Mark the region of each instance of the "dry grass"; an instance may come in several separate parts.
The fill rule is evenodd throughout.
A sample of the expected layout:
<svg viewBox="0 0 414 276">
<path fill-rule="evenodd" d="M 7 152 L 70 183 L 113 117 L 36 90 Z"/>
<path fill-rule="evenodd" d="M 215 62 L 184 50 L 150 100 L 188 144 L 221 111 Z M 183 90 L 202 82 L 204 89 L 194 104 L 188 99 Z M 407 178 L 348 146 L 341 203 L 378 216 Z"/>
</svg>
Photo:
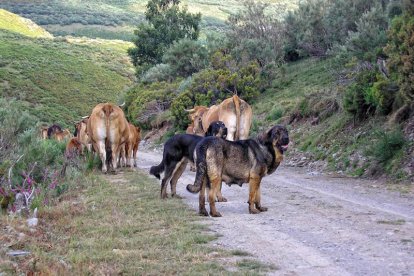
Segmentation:
<svg viewBox="0 0 414 276">
<path fill-rule="evenodd" d="M 68 194 L 55 206 L 42 210 L 39 216 L 40 224 L 33 230 L 29 229 L 22 218 L 0 217 L 0 272 L 19 274 L 37 273 L 46 274 L 118 274 L 163 275 L 182 274 L 186 275 L 203 274 L 225 275 L 230 274 L 257 274 L 267 270 L 257 262 L 253 265 L 240 265 L 237 259 L 230 263 L 232 253 L 212 248 L 206 244 L 215 238 L 205 227 L 196 222 L 200 218 L 182 204 L 182 200 L 174 199 L 161 201 L 158 196 L 158 185 L 141 173 L 129 172 L 111 176 L 88 177 L 83 189 L 79 189 L 76 194 Z M 16 249 L 31 251 L 30 255 L 23 257 L 8 257 L 5 252 Z M 227 271 L 225 267 L 230 268 L 232 272 Z"/>
</svg>

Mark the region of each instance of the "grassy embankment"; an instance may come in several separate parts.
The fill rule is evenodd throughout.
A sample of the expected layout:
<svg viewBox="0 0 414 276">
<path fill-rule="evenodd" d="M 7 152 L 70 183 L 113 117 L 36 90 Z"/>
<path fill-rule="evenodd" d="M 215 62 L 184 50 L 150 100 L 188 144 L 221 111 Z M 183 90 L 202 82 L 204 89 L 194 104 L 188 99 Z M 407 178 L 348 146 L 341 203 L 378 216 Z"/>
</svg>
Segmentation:
<svg viewBox="0 0 414 276">
<path fill-rule="evenodd" d="M 62 38 L 53 38 L 40 28 L 32 28 L 33 24 L 27 25 L 11 24 L 10 22 L 22 22 L 20 17 L 13 17 L 1 9 L 2 15 L 6 14 L 10 17 L 0 22 L 0 96 L 6 98 L 14 98 L 21 102 L 23 107 L 44 122 L 67 125 L 81 116 L 87 115 L 96 103 L 108 101 L 116 102 L 122 92 L 133 84 L 134 74 L 133 68 L 126 53 L 129 43 L 120 41 Z"/>
<path fill-rule="evenodd" d="M 15 218 L 0 217 L 0 223 L 7 226 L 6 234 L 1 235 L 0 262 L 0 271 L 14 273 L 26 273 L 37 272 L 49 274 L 89 274 L 110 274 L 173 275 L 177 274 L 192 275 L 210 274 L 219 275 L 255 275 L 274 269 L 258 262 L 239 250 L 226 251 L 208 246 L 207 243 L 216 238 L 208 232 L 206 227 L 198 222 L 199 218 L 193 210 L 189 210 L 179 199 L 159 200 L 159 186 L 141 172 L 127 172 L 114 176 L 85 177 L 76 189 L 62 196 L 56 206 L 44 208 L 39 215 L 40 225 L 31 231 L 21 219 Z M 30 251 L 30 255 L 23 257 L 7 257 L 5 251 L 16 249 Z"/>
<path fill-rule="evenodd" d="M 354 118 L 342 109 L 342 100 L 346 88 L 336 83 L 337 76 L 333 74 L 339 69 L 332 59 L 322 60 L 309 59 L 289 64 L 282 68 L 272 84 L 272 88 L 268 89 L 260 99 L 253 103 L 254 114 L 253 131 L 265 128 L 275 123 L 291 121 L 290 130 L 293 143 L 292 150 L 301 152 L 307 155 L 308 160 L 324 160 L 328 162 L 328 168 L 335 171 L 342 171 L 350 175 L 360 176 L 386 173 L 392 176 L 403 180 L 409 176 L 402 169 L 401 164 L 409 158 L 407 148 L 411 146 L 408 142 L 404 142 L 397 127 L 387 124 L 388 118 L 378 115 L 362 121 L 354 121 Z M 398 143 L 404 144 L 400 149 L 399 144 L 393 148 Z"/>
</svg>

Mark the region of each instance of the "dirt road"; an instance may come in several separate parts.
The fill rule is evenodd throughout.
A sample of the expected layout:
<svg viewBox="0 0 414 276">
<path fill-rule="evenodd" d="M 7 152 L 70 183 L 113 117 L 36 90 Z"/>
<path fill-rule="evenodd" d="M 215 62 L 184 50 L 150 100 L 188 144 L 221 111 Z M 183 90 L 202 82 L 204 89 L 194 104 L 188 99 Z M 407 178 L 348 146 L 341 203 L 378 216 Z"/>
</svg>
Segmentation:
<svg viewBox="0 0 414 276">
<path fill-rule="evenodd" d="M 266 177 L 262 180 L 262 205 L 268 207 L 269 211 L 256 215 L 248 214 L 248 185 L 244 183 L 243 187 L 223 185 L 223 194 L 229 201 L 215 205 L 224 217 L 218 218 L 203 218 L 213 231 L 221 237 L 214 242 L 215 246 L 231 249 L 238 249 L 249 252 L 264 262 L 274 264 L 278 269 L 271 273 L 277 275 L 414 275 L 414 192 L 402 193 L 385 189 L 381 184 L 369 181 L 309 175 L 294 168 L 289 168 L 282 165 L 274 174 Z M 198 208 L 198 195 L 191 194 L 185 190 L 185 185 L 194 182 L 195 174 L 187 170 L 177 185 L 178 193 L 196 212 Z M 139 167 L 147 171 L 151 165 L 158 164 L 161 159 L 161 152 L 140 152 Z"/>
</svg>

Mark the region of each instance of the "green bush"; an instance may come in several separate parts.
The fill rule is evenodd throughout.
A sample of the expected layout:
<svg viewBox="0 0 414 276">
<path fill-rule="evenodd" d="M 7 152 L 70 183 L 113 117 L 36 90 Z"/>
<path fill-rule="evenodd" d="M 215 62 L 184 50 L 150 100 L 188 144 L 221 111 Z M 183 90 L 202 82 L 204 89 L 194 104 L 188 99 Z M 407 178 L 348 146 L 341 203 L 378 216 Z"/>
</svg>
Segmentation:
<svg viewBox="0 0 414 276">
<path fill-rule="evenodd" d="M 139 122 L 140 126 L 145 129 L 149 129 L 157 124 L 157 118 L 160 118 L 161 114 L 169 108 L 173 99 L 177 96 L 177 91 L 180 81 L 181 80 L 177 80 L 173 83 L 161 82 L 157 82 L 146 84 L 141 83 L 127 91 L 126 96 L 126 105 L 125 109 L 127 118 L 132 122 L 136 124 Z"/>
<path fill-rule="evenodd" d="M 368 148 L 367 153 L 368 155 L 373 157 L 373 158 L 384 166 L 400 153 L 403 149 L 407 142 L 402 131 L 400 130 L 392 130 L 394 131 L 386 132 L 382 131 L 378 131 L 375 136 L 377 137 L 376 141 Z"/>
<path fill-rule="evenodd" d="M 346 111 L 352 114 L 355 118 L 360 120 L 366 118 L 366 117 L 375 113 L 376 107 L 375 102 L 372 97 L 371 88 L 373 84 L 376 80 L 376 72 L 373 70 L 364 70 L 357 75 L 354 83 L 353 83 L 347 87 L 344 97 L 343 106 Z"/>
</svg>

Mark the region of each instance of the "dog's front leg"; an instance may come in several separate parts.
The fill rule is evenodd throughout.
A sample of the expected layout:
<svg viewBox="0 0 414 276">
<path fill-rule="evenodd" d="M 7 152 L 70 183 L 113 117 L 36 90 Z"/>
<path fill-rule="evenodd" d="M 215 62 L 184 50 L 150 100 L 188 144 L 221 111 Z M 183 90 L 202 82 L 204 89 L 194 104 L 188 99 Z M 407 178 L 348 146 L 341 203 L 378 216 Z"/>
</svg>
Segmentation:
<svg viewBox="0 0 414 276">
<path fill-rule="evenodd" d="M 262 210 L 264 211 L 268 210 L 264 207 L 261 207 L 260 200 L 260 187 L 261 177 L 257 175 L 251 175 L 249 181 L 249 202 L 248 200 L 249 208 L 249 213 L 254 214 L 260 213 Z"/>
<path fill-rule="evenodd" d="M 255 203 L 256 207 L 260 212 L 264 212 L 268 210 L 268 208 L 266 207 L 261 206 L 261 196 L 260 187 L 261 186 L 259 186 L 256 192 L 256 196 Z M 260 185 L 260 183 L 258 184 Z"/>
</svg>

